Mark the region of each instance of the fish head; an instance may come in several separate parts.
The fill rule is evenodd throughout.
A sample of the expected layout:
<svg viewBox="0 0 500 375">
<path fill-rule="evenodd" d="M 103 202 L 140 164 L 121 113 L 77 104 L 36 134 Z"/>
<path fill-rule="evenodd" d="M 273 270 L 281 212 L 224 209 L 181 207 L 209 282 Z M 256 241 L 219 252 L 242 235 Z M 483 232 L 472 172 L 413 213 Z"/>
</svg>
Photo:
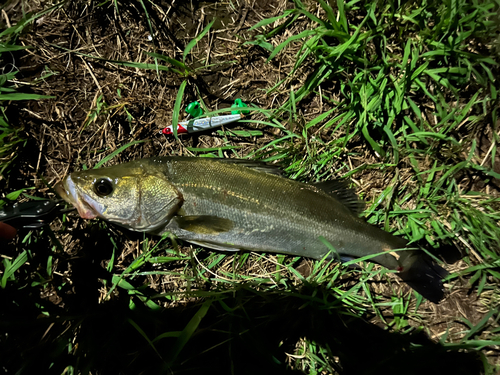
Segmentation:
<svg viewBox="0 0 500 375">
<path fill-rule="evenodd" d="M 165 226 L 182 205 L 182 194 L 167 180 L 165 176 L 157 171 L 148 171 L 147 167 L 139 164 L 127 163 L 111 167 L 75 172 L 65 177 L 55 188 L 58 194 L 66 201 L 74 206 L 82 218 L 86 219 L 101 218 L 136 231 L 152 232 Z"/>
</svg>

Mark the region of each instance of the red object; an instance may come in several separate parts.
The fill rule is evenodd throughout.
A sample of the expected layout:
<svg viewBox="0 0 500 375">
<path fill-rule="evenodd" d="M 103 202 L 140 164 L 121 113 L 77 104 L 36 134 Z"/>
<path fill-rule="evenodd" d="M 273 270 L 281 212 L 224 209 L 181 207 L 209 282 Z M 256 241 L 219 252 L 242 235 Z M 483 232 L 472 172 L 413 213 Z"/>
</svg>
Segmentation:
<svg viewBox="0 0 500 375">
<path fill-rule="evenodd" d="M 14 238 L 16 236 L 17 230 L 13 227 L 7 224 L 0 222 L 0 239 L 3 240 L 10 240 Z"/>
<path fill-rule="evenodd" d="M 179 124 L 178 123 L 177 129 L 177 133 L 179 134 L 188 133 L 187 129 L 182 126 Z M 164 128 L 162 131 L 163 134 L 168 135 L 172 135 L 173 133 L 172 126 L 171 126 Z"/>
</svg>

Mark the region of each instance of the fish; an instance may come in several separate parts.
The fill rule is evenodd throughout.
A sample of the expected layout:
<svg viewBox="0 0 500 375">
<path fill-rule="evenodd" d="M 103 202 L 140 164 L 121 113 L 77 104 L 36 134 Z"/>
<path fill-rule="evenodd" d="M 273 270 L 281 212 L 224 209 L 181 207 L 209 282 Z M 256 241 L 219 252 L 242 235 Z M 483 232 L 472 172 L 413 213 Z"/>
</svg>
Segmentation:
<svg viewBox="0 0 500 375">
<path fill-rule="evenodd" d="M 158 235 L 170 233 L 187 242 L 220 251 L 249 251 L 275 253 L 319 259 L 353 259 L 371 256 L 368 260 L 394 271 L 407 284 L 430 301 L 437 303 L 444 298 L 443 278 L 447 275 L 446 270 L 440 266 L 422 249 L 409 247 L 408 241 L 367 223 L 358 216 L 364 207 L 352 190 L 348 189 L 345 182 L 337 180 L 309 184 L 286 178 L 277 166 L 241 159 L 166 156 L 140 159 L 109 167 L 73 172 L 56 185 L 55 190 L 64 200 L 73 205 L 83 219 L 100 218 L 132 230 Z"/>
</svg>

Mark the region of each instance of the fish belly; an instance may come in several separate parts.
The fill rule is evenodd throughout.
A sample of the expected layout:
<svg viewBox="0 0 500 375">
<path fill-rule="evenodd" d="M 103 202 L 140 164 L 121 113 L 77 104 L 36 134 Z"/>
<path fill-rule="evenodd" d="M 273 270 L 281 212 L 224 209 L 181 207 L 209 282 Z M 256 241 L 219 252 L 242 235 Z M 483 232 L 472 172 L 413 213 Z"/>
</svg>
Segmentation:
<svg viewBox="0 0 500 375">
<path fill-rule="evenodd" d="M 228 251 L 246 250 L 260 252 L 268 252 L 302 256 L 316 259 L 329 258 L 339 258 L 340 254 L 350 256 L 355 258 L 382 252 L 394 248 L 386 242 L 397 238 L 389 234 L 356 219 L 347 223 L 343 220 L 337 219 L 325 223 L 320 221 L 314 216 L 296 216 L 291 213 L 287 215 L 279 212 L 263 213 L 245 211 L 233 206 L 226 206 L 220 203 L 196 198 L 196 204 L 184 204 L 182 213 L 187 216 L 215 216 L 230 220 L 235 224 L 231 230 L 214 234 L 199 233 L 185 230 L 179 227 L 174 220 L 164 229 L 174 234 L 180 239 L 213 249 Z M 383 254 L 372 259 L 389 268 L 396 269 L 399 264 L 391 254 Z M 332 246 L 330 248 L 325 244 L 325 240 Z M 387 240 L 382 242 L 378 237 Z M 330 251 L 333 246 L 335 252 Z"/>
</svg>

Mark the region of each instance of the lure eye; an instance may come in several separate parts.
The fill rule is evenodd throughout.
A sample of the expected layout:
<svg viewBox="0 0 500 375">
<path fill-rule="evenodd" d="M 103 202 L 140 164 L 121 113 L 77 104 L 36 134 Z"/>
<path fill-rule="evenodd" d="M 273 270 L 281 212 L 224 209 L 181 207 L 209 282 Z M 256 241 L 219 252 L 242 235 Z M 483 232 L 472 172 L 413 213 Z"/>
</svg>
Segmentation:
<svg viewBox="0 0 500 375">
<path fill-rule="evenodd" d="M 106 179 L 98 179 L 94 184 L 94 190 L 97 195 L 102 197 L 110 195 L 113 191 L 113 186 L 110 180 Z"/>
</svg>

